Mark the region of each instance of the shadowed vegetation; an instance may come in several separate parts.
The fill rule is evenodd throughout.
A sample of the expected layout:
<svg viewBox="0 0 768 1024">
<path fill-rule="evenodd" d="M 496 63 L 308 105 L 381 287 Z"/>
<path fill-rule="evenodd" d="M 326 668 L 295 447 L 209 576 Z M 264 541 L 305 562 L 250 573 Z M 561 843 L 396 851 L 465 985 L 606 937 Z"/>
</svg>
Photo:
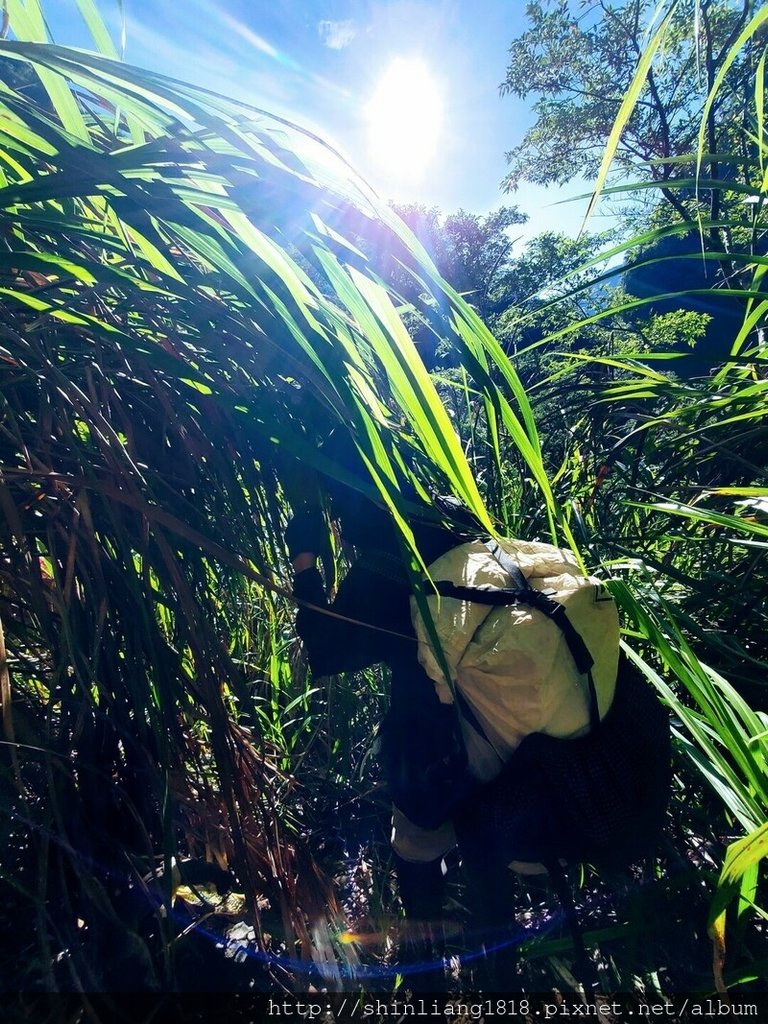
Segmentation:
<svg viewBox="0 0 768 1024">
<path fill-rule="evenodd" d="M 48 45 L 38 5 L 9 4 L 13 39 L 0 42 L 4 84 L 0 93 L 0 685 L 4 728 L 0 757 L 0 990 L 306 989 L 308 985 L 394 987 L 392 938 L 399 913 L 386 862 L 387 799 L 371 779 L 371 739 L 386 699 L 386 679 L 377 671 L 319 686 L 310 679 L 295 637 L 283 530 L 292 507 L 316 489 L 315 470 L 344 475 L 317 452 L 333 427 L 351 433 L 370 474 L 369 493 L 388 505 L 410 544 L 399 480 L 457 495 L 492 529 L 569 544 L 612 588 L 624 611 L 627 648 L 675 714 L 676 780 L 668 834 L 658 857 L 616 879 L 572 878 L 605 991 L 667 992 L 748 983 L 764 975 L 766 763 L 766 585 L 765 161 L 763 13 L 751 23 L 749 159 L 735 152 L 754 202 L 696 211 L 698 232 L 681 216 L 613 249 L 631 267 L 676 259 L 651 247 L 678 235 L 717 269 L 717 278 L 695 292 L 732 305 L 733 337 L 722 336 L 707 375 L 675 374 L 674 343 L 701 325 L 661 324 L 659 348 L 644 335 L 651 300 L 684 303 L 686 287 L 632 300 L 598 260 L 574 270 L 568 246 L 561 280 L 535 280 L 538 255 L 560 251 L 552 238 L 539 241 L 509 303 L 492 281 L 476 306 L 465 282 L 444 280 L 418 239 L 322 141 L 267 113 L 112 60 L 95 10 L 86 4 L 102 55 Z M 551 892 L 520 882 L 515 904 L 524 937 L 519 985 L 538 992 L 572 984 L 572 951 Z M 727 51 L 742 78 L 745 39 L 733 38 Z M 731 197 L 735 184 L 712 173 L 705 188 Z M 667 176 L 655 185 L 665 194 L 696 185 Z M 418 346 L 444 359 L 430 376 Z M 700 169 L 704 145 L 684 158 Z M 717 943 L 714 979 L 707 926 Z"/>
</svg>

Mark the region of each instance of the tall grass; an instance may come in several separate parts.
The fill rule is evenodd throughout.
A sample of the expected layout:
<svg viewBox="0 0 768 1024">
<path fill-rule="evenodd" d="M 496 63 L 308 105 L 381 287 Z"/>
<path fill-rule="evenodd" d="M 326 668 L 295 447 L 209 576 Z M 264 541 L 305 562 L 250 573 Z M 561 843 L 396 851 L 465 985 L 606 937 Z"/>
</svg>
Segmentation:
<svg viewBox="0 0 768 1024">
<path fill-rule="evenodd" d="M 40 954 L 28 957 L 21 987 L 111 988 L 119 977 L 149 987 L 188 982 L 195 954 L 172 912 L 180 857 L 231 867 L 248 898 L 261 963 L 280 976 L 276 932 L 306 960 L 324 956 L 312 939 L 312 922 L 335 910 L 334 890 L 309 854 L 318 813 L 301 766 L 324 759 L 312 712 L 321 705 L 291 644 L 283 529 L 291 504 L 308 496 L 318 443 L 335 426 L 351 432 L 371 470 L 371 493 L 380 493 L 403 525 L 401 448 L 413 452 L 422 488 L 431 480 L 455 492 L 492 527 L 457 435 L 404 325 L 400 301 L 383 285 L 372 258 L 398 261 L 424 294 L 415 315 L 462 350 L 496 438 L 502 422 L 512 431 L 542 489 L 548 491 L 529 405 L 513 371 L 477 317 L 443 281 L 404 227 L 347 166 L 316 137 L 261 110 L 92 54 L 46 44 L 41 9 L 33 2 L 8 6 L 13 39 L 0 43 L 8 73 L 0 98 L 1 361 L 0 448 L 3 559 L 0 565 L 1 614 L 7 651 L 3 661 L 3 876 L 8 916 L 29 922 L 22 941 Z M 94 8 L 86 5 L 97 40 L 105 33 Z M 504 390 L 490 379 L 494 362 L 501 368 Z"/>
<path fill-rule="evenodd" d="M 731 856 L 711 917 L 722 954 L 722 908 L 735 887 L 752 903 L 765 813 L 766 723 L 721 673 L 744 657 L 754 681 L 766 662 L 743 629 L 715 640 L 698 603 L 735 571 L 764 580 L 762 505 L 765 469 L 754 453 L 764 433 L 764 369 L 754 333 L 762 326 L 764 122 L 758 100 L 753 246 L 739 255 L 740 276 L 728 289 L 745 306 L 744 327 L 713 378 L 686 383 L 633 359 L 579 358 L 592 375 L 568 426 L 579 439 L 561 473 L 549 474 L 537 418 L 512 362 L 471 308 L 443 281 L 407 229 L 337 155 L 311 134 L 263 111 L 113 60 L 96 8 L 83 4 L 101 54 L 48 44 L 39 4 L 17 0 L 8 7 L 13 38 L 0 43 L 10 73 L 0 93 L 0 375 L 0 623 L 0 684 L 4 729 L 0 808 L 8 828 L 1 842 L 5 924 L 16 923 L 15 949 L 29 949 L 20 987 L 81 989 L 189 985 L 200 953 L 176 903 L 181 858 L 233 869 L 255 927 L 253 984 L 263 987 L 308 983 L 300 962 L 329 964 L 328 924 L 337 918 L 336 887 L 321 869 L 318 838 L 331 843 L 341 801 L 361 798 L 348 767 L 363 763 L 383 684 L 375 675 L 347 690 L 314 691 L 292 634 L 289 578 L 281 536 L 291 506 L 311 493 L 314 469 L 344 472 L 322 460 L 317 444 L 334 428 L 350 432 L 370 473 L 370 492 L 388 504 L 409 542 L 402 481 L 451 490 L 489 526 L 552 536 L 610 574 L 626 616 L 628 649 L 677 714 L 678 747 L 722 801 L 724 835 L 758 832 Z M 460 437 L 407 329 L 414 319 L 453 346 L 472 431 Z M 588 503 L 574 482 L 585 450 L 589 465 L 611 464 L 611 474 Z M 404 304 L 383 276 L 393 260 L 418 287 L 418 307 Z M 627 103 L 635 101 L 661 35 L 655 37 Z M 764 611 L 748 609 L 750 631 L 764 621 Z M 721 662 L 701 663 L 701 645 Z"/>
<path fill-rule="evenodd" d="M 708 377 L 682 380 L 668 362 L 650 366 L 646 355 L 621 358 L 566 352 L 562 356 L 582 374 L 570 459 L 586 450 L 595 473 L 588 490 L 570 496 L 579 535 L 614 575 L 613 589 L 625 614 L 628 651 L 675 713 L 678 745 L 726 808 L 721 834 L 732 838 L 708 917 L 715 948 L 715 983 L 721 991 L 726 987 L 726 909 L 731 902 L 740 921 L 748 910 L 765 919 L 759 898 L 768 808 L 765 615 L 766 561 L 766 369 L 765 324 L 766 220 L 765 47 L 763 31 L 768 14 L 763 8 L 750 20 L 723 59 L 704 104 L 697 151 L 677 161 L 691 166 L 691 177 L 678 179 L 672 187 L 698 208 L 699 239 L 692 239 L 689 256 L 699 257 L 710 270 L 711 287 L 621 301 L 540 341 L 547 347 L 594 322 L 608 324 L 663 299 L 729 299 L 743 317 L 739 331 L 723 338 Z M 741 152 L 705 153 L 717 135 L 708 116 L 719 92 L 732 87 L 727 74 L 745 47 L 750 47 L 754 103 Z M 587 215 L 594 209 L 603 190 L 622 129 L 639 96 L 676 4 L 660 5 L 661 20 L 638 66 L 634 80 L 617 115 Z M 625 256 L 623 270 L 644 264 L 636 251 L 666 234 L 688 235 L 690 225 L 674 223 L 618 245 L 607 257 Z M 718 166 L 738 168 L 738 176 L 703 179 L 701 166 L 716 159 Z M 630 200 L 645 184 L 619 184 L 609 190 Z M 568 459 L 556 476 L 566 482 L 582 476 Z M 549 382 L 555 394 L 569 375 L 561 367 Z M 716 194 L 719 220 L 706 219 Z M 668 261 L 669 281 L 674 282 L 675 260 Z"/>
</svg>

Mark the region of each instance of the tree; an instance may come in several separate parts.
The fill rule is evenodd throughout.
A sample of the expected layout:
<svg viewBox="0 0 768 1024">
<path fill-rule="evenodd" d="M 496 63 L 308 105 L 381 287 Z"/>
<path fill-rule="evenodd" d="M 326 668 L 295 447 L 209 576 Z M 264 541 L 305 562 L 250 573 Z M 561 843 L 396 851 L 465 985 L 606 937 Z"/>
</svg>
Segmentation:
<svg viewBox="0 0 768 1024">
<path fill-rule="evenodd" d="M 546 331 L 542 320 L 532 314 L 555 296 L 585 284 L 597 275 L 597 270 L 577 274 L 578 268 L 594 257 L 608 238 L 608 234 L 588 235 L 576 240 L 554 232 L 544 232 L 529 241 L 521 251 L 516 251 L 515 238 L 511 228 L 527 219 L 516 207 L 503 207 L 483 217 L 462 210 L 443 216 L 437 207 L 427 208 L 419 204 L 395 206 L 396 211 L 408 225 L 433 259 L 440 273 L 477 311 L 481 317 L 494 331 L 507 349 L 521 347 L 541 338 Z M 394 284 L 404 296 L 410 298 L 408 279 L 399 280 L 393 267 Z M 583 310 L 576 301 L 573 305 L 575 316 L 582 316 Z M 553 316 L 562 322 L 564 313 L 561 305 Z"/>
<path fill-rule="evenodd" d="M 395 210 L 408 225 L 430 254 L 442 276 L 474 307 L 486 323 L 496 318 L 516 301 L 516 294 L 510 287 L 514 265 L 513 254 L 515 239 L 509 228 L 527 222 L 527 216 L 516 207 L 502 207 L 484 217 L 461 210 L 443 218 L 439 210 L 418 204 L 395 205 Z"/>
<path fill-rule="evenodd" d="M 599 168 L 605 143 L 647 41 L 645 37 L 657 7 L 655 0 L 626 0 L 616 5 L 603 0 L 587 5 L 566 0 L 533 0 L 526 8 L 530 27 L 511 43 L 509 66 L 500 92 L 523 99 L 538 96 L 532 108 L 537 118 L 520 143 L 506 154 L 510 169 L 503 186 L 513 192 L 522 181 L 563 185 L 578 176 L 593 177 Z M 658 183 L 663 196 L 682 220 L 694 220 L 695 212 L 688 201 L 695 195 L 692 189 L 681 193 L 673 182 L 691 178 L 692 162 L 677 160 L 695 152 L 704 103 L 724 59 L 757 5 L 751 0 L 683 0 L 675 6 L 661 48 L 647 76 L 645 87 L 622 135 L 614 162 L 618 173 Z M 729 88 L 720 90 L 709 111 L 706 123 L 707 178 L 717 179 L 738 174 L 735 164 L 722 165 L 715 154 L 727 152 L 747 158 L 748 140 L 742 129 L 744 114 L 752 98 L 756 48 L 745 47 L 729 73 Z M 713 188 L 706 197 L 713 221 L 720 214 L 721 192 Z"/>
</svg>

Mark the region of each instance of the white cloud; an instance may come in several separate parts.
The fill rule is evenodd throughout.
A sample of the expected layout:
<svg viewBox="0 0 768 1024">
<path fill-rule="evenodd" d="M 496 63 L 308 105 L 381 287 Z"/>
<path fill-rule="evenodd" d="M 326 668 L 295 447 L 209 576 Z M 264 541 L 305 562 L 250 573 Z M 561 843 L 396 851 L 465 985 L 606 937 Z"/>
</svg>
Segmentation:
<svg viewBox="0 0 768 1024">
<path fill-rule="evenodd" d="M 318 31 L 323 44 L 331 49 L 340 50 L 349 45 L 358 33 L 353 20 L 336 21 L 328 20 L 321 20 L 318 24 Z"/>
</svg>

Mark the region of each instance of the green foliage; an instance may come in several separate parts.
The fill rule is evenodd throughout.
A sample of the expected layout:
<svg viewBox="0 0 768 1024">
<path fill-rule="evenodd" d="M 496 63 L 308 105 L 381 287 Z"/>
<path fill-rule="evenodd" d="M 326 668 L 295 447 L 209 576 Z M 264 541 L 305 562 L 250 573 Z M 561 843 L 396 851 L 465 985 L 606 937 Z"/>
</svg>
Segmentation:
<svg viewBox="0 0 768 1024">
<path fill-rule="evenodd" d="M 765 524 L 765 304 L 764 45 L 759 33 L 764 11 L 748 23 L 751 10 L 699 5 L 702 89 L 683 91 L 697 52 L 688 8 L 681 4 L 664 6 L 666 17 L 647 45 L 639 45 L 640 4 L 626 4 L 587 25 L 564 25 L 568 5 L 529 5 L 532 29 L 513 46 L 508 86 L 521 95 L 540 91 L 539 121 L 517 152 L 512 174 L 538 181 L 569 180 L 583 165 L 592 174 L 615 158 L 618 171 L 631 172 L 635 182 L 602 190 L 638 208 L 657 204 L 640 233 L 574 268 L 551 258 L 562 271 L 558 281 L 541 274 L 538 297 L 512 307 L 496 325 L 533 400 L 550 480 L 588 562 L 602 564 L 624 609 L 631 652 L 680 719 L 678 753 L 686 755 L 727 811 L 721 829 L 725 837 L 757 830 L 746 856 L 729 858 L 710 918 L 720 960 L 726 956 L 723 909 L 741 889 L 739 934 L 744 935 L 745 907 L 762 916 L 759 853 L 765 815 L 766 719 Z M 505 480 L 507 500 L 518 510 L 527 507 L 513 474 Z M 530 505 L 521 521 L 529 535 L 543 519 Z M 504 459 L 522 473 L 514 448 L 503 444 Z M 732 966 L 717 976 L 718 985 L 739 974 Z M 594 163 L 580 163 L 594 140 Z M 622 270 L 627 290 L 613 283 Z"/>
<path fill-rule="evenodd" d="M 491 322 L 515 301 L 515 293 L 510 286 L 510 278 L 516 276 L 513 256 L 514 238 L 510 229 L 528 219 L 514 207 L 503 207 L 485 217 L 459 211 L 442 219 L 438 210 L 414 206 L 394 206 L 395 210 L 426 248 L 440 273 L 477 311 L 485 322 Z"/>
<path fill-rule="evenodd" d="M 712 319 L 711 314 L 679 309 L 668 313 L 651 316 L 647 326 L 646 336 L 643 340 L 648 352 L 659 353 L 684 346 L 694 348 L 706 330 L 707 325 Z"/>
<path fill-rule="evenodd" d="M 37 990 L 199 985 L 200 931 L 179 887 L 183 862 L 232 868 L 248 907 L 256 959 L 237 983 L 262 988 L 306 983 L 311 958 L 332 966 L 343 953 L 331 936 L 341 913 L 330 875 L 380 828 L 387 809 L 362 776 L 387 683 L 377 671 L 327 687 L 311 683 L 295 638 L 282 531 L 292 506 L 317 492 L 316 469 L 344 475 L 317 451 L 332 427 L 351 434 L 370 477 L 368 492 L 389 507 L 410 544 L 402 481 L 453 491 L 492 527 L 571 544 L 590 568 L 608 577 L 625 613 L 627 649 L 676 714 L 678 779 L 669 862 L 687 865 L 679 897 L 686 936 L 695 893 L 716 891 L 716 879 L 701 866 L 729 855 L 710 920 L 723 957 L 722 909 L 738 895 L 742 924 L 761 912 L 766 762 L 766 578 L 765 166 L 764 55 L 756 29 L 739 38 L 750 13 L 701 2 L 698 47 L 685 3 L 670 6 L 648 50 L 641 43 L 642 2 L 589 10 L 573 29 L 567 5 L 530 5 L 535 32 L 516 44 L 508 88 L 544 94 L 521 174 L 561 176 L 599 167 L 609 136 L 624 168 L 643 139 L 641 183 L 603 190 L 632 200 L 654 189 L 673 209 L 605 253 L 597 240 L 542 236 L 514 256 L 509 230 L 520 218 L 514 208 L 483 218 L 406 209 L 414 234 L 321 141 L 266 113 L 97 55 L 48 45 L 39 3 L 8 5 L 13 40 L 0 43 L 0 60 L 17 68 L 0 89 L 0 379 L 0 682 L 4 735 L 0 765 L 2 931 L 26 952 L 20 986 Z M 591 946 L 609 953 L 611 985 L 656 990 L 660 963 L 636 951 L 643 928 L 637 893 L 634 917 L 589 930 Z M 682 307 L 689 291 L 735 306 L 736 333 L 721 336 L 710 375 L 677 373 L 679 347 L 698 348 L 707 313 Z M 676 278 L 677 256 L 653 247 L 676 233 L 702 246 L 719 277 L 695 287 Z M 562 940 L 532 941 L 527 969 L 541 989 L 563 983 Z M 661 287 L 634 298 L 603 263 L 624 256 L 633 270 L 659 262 Z M 444 366 L 432 379 L 416 349 L 423 336 L 441 342 Z M 109 49 L 95 6 L 80 4 L 96 40 Z M 699 50 L 710 103 L 689 87 Z M 702 112 L 706 123 L 707 159 L 695 155 Z M 691 968 L 684 980 L 705 988 L 709 981 Z M 383 882 L 376 900 L 386 910 L 393 902 Z M 226 921 L 207 923 L 227 945 Z"/>
<path fill-rule="evenodd" d="M 687 0 L 662 6 L 669 20 L 651 48 L 649 34 L 659 28 L 657 5 L 649 0 L 625 0 L 616 6 L 602 2 L 585 8 L 562 0 L 529 3 L 526 9 L 530 27 L 511 44 L 508 71 L 501 89 L 522 98 L 534 95 L 537 119 L 520 144 L 507 154 L 511 169 L 505 183 L 511 191 L 523 180 L 563 184 L 580 175 L 586 178 L 596 177 L 604 157 L 605 146 L 643 58 L 654 59 L 639 81 L 643 92 L 630 100 L 615 155 L 617 170 L 624 174 L 641 172 L 683 219 L 692 219 L 679 195 L 668 186 L 677 178 L 688 177 L 696 164 L 692 159 L 701 125 L 706 138 L 707 166 L 711 178 L 727 177 L 717 156 L 738 148 L 738 156 L 745 156 L 749 145 L 741 129 L 751 107 L 750 87 L 759 57 L 759 47 L 740 46 L 726 89 L 719 90 L 708 108 L 706 98 L 732 47 L 758 5 L 751 3 Z M 711 214 L 715 220 L 721 196 L 711 194 Z M 736 175 L 739 167 L 726 164 L 724 169 Z M 641 201 L 642 193 L 637 191 L 632 200 Z"/>
<path fill-rule="evenodd" d="M 418 485 L 452 489 L 493 528 L 458 438 L 405 326 L 401 299 L 382 284 L 377 269 L 396 262 L 416 293 L 408 314 L 462 350 L 494 435 L 501 419 L 514 434 L 539 484 L 548 492 L 529 404 L 511 367 L 472 309 L 441 279 L 421 246 L 342 161 L 317 139 L 265 113 L 96 55 L 23 39 L 45 36 L 37 5 L 13 4 L 9 10 L 15 40 L 0 42 L 0 57 L 23 68 L 0 92 L 1 341 L 0 356 L 0 606 L 9 671 L 3 674 L 3 914 L 26 923 L 17 941 L 39 951 L 27 960 L 22 988 L 186 985 L 194 978 L 195 938 L 173 914 L 172 860 L 183 858 L 231 866 L 247 898 L 258 954 L 252 983 L 273 986 L 280 964 L 263 955 L 298 948 L 303 959 L 313 957 L 312 923 L 335 911 L 335 892 L 310 852 L 342 804 L 357 797 L 347 766 L 363 759 L 380 704 L 381 679 L 371 676 L 340 727 L 340 706 L 313 692 L 292 636 L 290 594 L 281 535 L 291 505 L 313 495 L 313 467 L 340 472 L 316 451 L 333 426 L 351 432 L 370 471 L 370 492 L 389 506 L 408 537 L 399 485 L 407 471 L 399 449 L 412 453 Z M 120 919 L 125 951 L 108 939 Z M 490 379 L 492 364 L 499 364 L 503 390 Z"/>
<path fill-rule="evenodd" d="M 683 748 L 742 828 L 756 836 L 736 845 L 720 881 L 710 920 L 719 964 L 716 982 L 722 988 L 725 941 L 723 909 L 738 888 L 754 907 L 762 826 L 768 809 L 764 784 L 767 759 L 764 679 L 766 664 L 764 606 L 757 596 L 765 593 L 765 551 L 761 511 L 766 492 L 764 303 L 762 293 L 766 231 L 761 163 L 765 139 L 749 136 L 755 147 L 745 159 L 740 123 L 728 110 L 727 97 L 734 92 L 756 98 L 754 119 L 762 124 L 764 46 L 754 45 L 764 11 L 739 34 L 748 14 L 746 10 L 721 48 L 717 74 L 708 54 L 709 90 L 698 135 L 699 155 L 683 156 L 679 162 L 741 167 L 750 209 L 733 202 L 736 185 L 729 177 L 676 181 L 673 188 L 706 188 L 712 221 L 700 220 L 699 248 L 718 271 L 713 283 L 679 281 L 674 293 L 667 284 L 680 251 L 665 257 L 638 238 L 626 244 L 650 264 L 656 260 L 661 293 L 650 287 L 640 302 L 620 301 L 589 320 L 610 323 L 645 304 L 697 331 L 702 327 L 673 308 L 694 295 L 716 312 L 712 329 L 722 328 L 722 308 L 732 302 L 734 329 L 722 333 L 709 361 L 722 363 L 708 377 L 681 382 L 673 373 L 650 370 L 641 360 L 578 354 L 584 367 L 603 371 L 592 387 L 593 408 L 574 429 L 572 454 L 594 458 L 591 488 L 585 485 L 575 510 L 581 536 L 626 577 L 613 585 L 648 661 L 659 660 L 684 688 L 682 698 L 647 664 L 646 673 L 655 680 L 685 727 Z M 734 152 L 701 156 L 706 135 L 734 143 Z M 565 484 L 584 480 L 572 455 L 558 475 Z M 755 87 L 743 93 L 744 75 L 755 74 Z M 623 186 L 619 189 L 631 198 L 639 186 Z M 665 197 L 672 186 L 666 180 L 660 190 Z M 728 674 L 738 687 L 731 686 L 719 671 Z M 687 227 L 671 229 L 682 238 Z M 693 247 L 682 251 L 692 260 Z"/>
</svg>

